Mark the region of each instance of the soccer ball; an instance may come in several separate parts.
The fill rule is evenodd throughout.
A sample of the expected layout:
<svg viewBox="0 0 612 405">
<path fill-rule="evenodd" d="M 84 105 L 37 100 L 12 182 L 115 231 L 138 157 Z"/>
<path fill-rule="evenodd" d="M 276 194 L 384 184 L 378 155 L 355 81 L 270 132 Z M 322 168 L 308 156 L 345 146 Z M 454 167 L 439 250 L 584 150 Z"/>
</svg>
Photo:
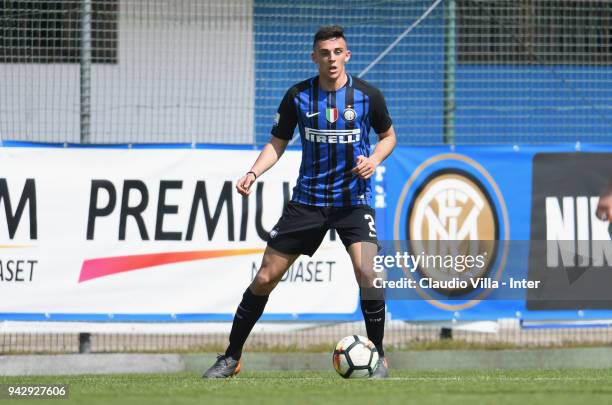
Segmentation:
<svg viewBox="0 0 612 405">
<path fill-rule="evenodd" d="M 333 364 L 336 371 L 344 378 L 366 378 L 372 375 L 378 363 L 379 355 L 374 345 L 368 338 L 357 335 L 351 335 L 340 340 L 335 347 L 332 358 Z"/>
</svg>

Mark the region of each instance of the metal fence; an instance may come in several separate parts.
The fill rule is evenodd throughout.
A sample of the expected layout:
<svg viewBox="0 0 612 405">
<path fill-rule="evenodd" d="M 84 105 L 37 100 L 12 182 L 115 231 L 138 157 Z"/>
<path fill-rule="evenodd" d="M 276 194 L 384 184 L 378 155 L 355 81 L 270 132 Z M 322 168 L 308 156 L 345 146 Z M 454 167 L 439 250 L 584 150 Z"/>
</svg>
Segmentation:
<svg viewBox="0 0 612 405">
<path fill-rule="evenodd" d="M 295 0 L 115 0 L 0 1 L 0 140 L 83 143 L 222 143 L 261 144 L 267 140 L 274 113 L 287 87 L 317 72 L 309 58 L 313 33 L 321 24 L 343 24 L 353 56 L 348 70 L 378 86 L 384 92 L 401 144 L 458 144 L 592 142 L 612 143 L 612 0 L 416 0 L 392 1 L 348 0 Z M 612 344 L 610 325 L 528 328 L 499 326 L 488 331 L 394 322 L 387 329 L 387 344 L 397 350 L 450 341 L 485 347 L 547 346 Z M 61 333 L 0 332 L 0 353 L 47 352 L 79 352 L 86 346 L 94 352 L 120 351 L 223 350 L 228 333 L 107 333 L 84 330 Z M 256 332 L 249 340 L 249 350 L 319 350 L 330 347 L 344 335 L 364 332 L 362 324 L 318 324 L 290 331 Z"/>
<path fill-rule="evenodd" d="M 521 325 L 517 323 L 480 322 L 475 325 L 450 325 L 400 322 L 394 321 L 386 326 L 385 345 L 388 350 L 473 349 L 498 349 L 576 347 L 603 346 L 612 344 L 612 329 L 609 322 L 588 325 L 564 322 L 553 324 Z M 169 352 L 223 352 L 228 344 L 228 333 L 218 331 L 209 333 L 172 331 L 170 327 L 167 333 L 79 332 L 50 333 L 46 332 L 17 333 L 13 332 L 0 333 L 0 354 L 39 353 Z M 356 334 L 367 335 L 362 322 L 350 323 L 334 323 L 318 324 L 282 331 L 265 324 L 250 336 L 245 347 L 245 351 L 276 351 L 317 352 L 331 351 L 337 341 L 345 336 Z"/>
<path fill-rule="evenodd" d="M 252 3 L 240 0 L 180 1 L 158 0 L 67 0 L 51 2 L 44 0 L 26 2 L 2 1 L 0 43 L 0 138 L 5 139 L 53 142 L 116 143 L 205 142 L 228 143 L 252 143 L 253 101 Z"/>
<path fill-rule="evenodd" d="M 272 119 L 285 90 L 296 82 L 317 73 L 310 59 L 313 32 L 322 24 L 343 24 L 353 55 L 348 70 L 378 86 L 385 94 L 401 144 L 612 142 L 612 3 L 608 0 L 417 0 L 392 1 L 350 0 L 299 0 L 289 3 L 278 0 L 112 0 L 4 1 L 0 13 L 0 139 L 31 141 L 89 143 L 263 143 L 268 139 Z"/>
</svg>

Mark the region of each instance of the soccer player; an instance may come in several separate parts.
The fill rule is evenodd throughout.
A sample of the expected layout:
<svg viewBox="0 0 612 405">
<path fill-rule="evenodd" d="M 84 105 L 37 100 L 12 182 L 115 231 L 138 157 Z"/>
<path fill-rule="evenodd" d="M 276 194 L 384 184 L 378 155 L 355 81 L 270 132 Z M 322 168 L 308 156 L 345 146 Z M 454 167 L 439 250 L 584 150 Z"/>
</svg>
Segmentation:
<svg viewBox="0 0 612 405">
<path fill-rule="evenodd" d="M 379 90 L 366 82 L 347 73 L 344 67 L 351 57 L 342 27 L 327 26 L 319 29 L 314 36 L 312 60 L 318 67 L 318 75 L 296 84 L 287 91 L 279 106 L 271 132 L 272 136 L 249 171 L 236 182 L 237 193 L 248 195 L 254 182 L 280 159 L 298 124 L 302 146 L 302 159 L 296 186 L 293 190 L 292 199 L 284 208 L 281 218 L 270 233 L 260 268 L 251 284 L 244 293 L 235 315 L 226 352 L 204 374 L 204 378 L 226 378 L 238 373 L 243 346 L 254 325 L 262 314 L 269 295 L 292 263 L 302 254 L 313 256 L 330 227 L 336 229 L 349 254 L 361 292 L 361 307 L 368 337 L 375 345 L 381 357 L 373 377 L 380 378 L 387 377 L 388 369 L 383 348 L 385 313 L 384 295 L 381 290 L 372 291 L 373 275 L 362 255 L 376 250 L 377 237 L 374 219 L 375 212 L 369 205 L 371 194 L 370 178 L 379 164 L 391 153 L 396 144 L 396 137 L 384 98 Z M 369 128 L 378 134 L 379 141 L 370 155 Z"/>
</svg>

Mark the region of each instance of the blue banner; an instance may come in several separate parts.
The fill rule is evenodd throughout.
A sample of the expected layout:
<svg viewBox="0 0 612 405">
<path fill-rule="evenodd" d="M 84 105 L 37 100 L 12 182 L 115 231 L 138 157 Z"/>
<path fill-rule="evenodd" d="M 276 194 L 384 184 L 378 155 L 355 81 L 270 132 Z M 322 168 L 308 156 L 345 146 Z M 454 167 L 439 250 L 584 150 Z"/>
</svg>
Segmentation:
<svg viewBox="0 0 612 405">
<path fill-rule="evenodd" d="M 593 218 L 597 198 L 612 174 L 612 145 L 574 145 L 540 146 L 507 146 L 398 147 L 379 170 L 374 180 L 376 194 L 377 224 L 381 239 L 398 241 L 435 239 L 442 240 L 490 239 L 510 242 L 499 244 L 490 272 L 493 277 L 503 275 L 528 280 L 545 264 L 539 263 L 540 256 L 535 257 L 534 238 L 545 243 L 555 229 L 566 230 L 566 234 L 558 234 L 558 238 L 571 241 L 609 238 L 609 233 L 600 231 L 609 225 Z M 388 308 L 393 319 L 416 320 L 484 320 L 513 317 L 524 319 L 570 319 L 612 317 L 612 300 L 604 289 L 589 301 L 594 288 L 602 284 L 600 275 L 608 272 L 587 272 L 598 263 L 584 263 L 566 263 L 562 274 L 570 279 L 569 284 L 548 283 L 549 289 L 535 294 L 525 290 L 521 296 L 513 295 L 507 299 L 486 288 L 445 299 L 417 290 L 410 296 L 388 300 Z M 603 253 L 602 266 L 612 270 L 611 258 Z M 583 228 L 587 230 L 580 234 L 580 217 L 585 217 Z M 572 299 L 567 299 L 567 286 L 572 287 Z"/>
</svg>

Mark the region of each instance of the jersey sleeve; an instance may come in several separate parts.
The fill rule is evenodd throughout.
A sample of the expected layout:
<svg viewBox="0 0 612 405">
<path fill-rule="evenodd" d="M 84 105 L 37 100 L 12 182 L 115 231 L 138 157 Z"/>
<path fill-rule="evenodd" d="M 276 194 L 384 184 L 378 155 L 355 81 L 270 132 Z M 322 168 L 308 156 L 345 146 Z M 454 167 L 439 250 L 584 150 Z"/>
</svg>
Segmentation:
<svg viewBox="0 0 612 405">
<path fill-rule="evenodd" d="M 280 104 L 274 119 L 273 128 L 272 126 L 271 134 L 276 137 L 281 139 L 288 140 L 292 139 L 294 130 L 297 124 L 297 114 L 293 99 L 294 99 L 293 87 L 287 91 Z"/>
<path fill-rule="evenodd" d="M 371 124 L 377 134 L 387 131 L 392 125 L 392 121 L 386 105 L 386 103 L 382 94 L 377 88 L 370 96 L 370 116 Z"/>
</svg>

